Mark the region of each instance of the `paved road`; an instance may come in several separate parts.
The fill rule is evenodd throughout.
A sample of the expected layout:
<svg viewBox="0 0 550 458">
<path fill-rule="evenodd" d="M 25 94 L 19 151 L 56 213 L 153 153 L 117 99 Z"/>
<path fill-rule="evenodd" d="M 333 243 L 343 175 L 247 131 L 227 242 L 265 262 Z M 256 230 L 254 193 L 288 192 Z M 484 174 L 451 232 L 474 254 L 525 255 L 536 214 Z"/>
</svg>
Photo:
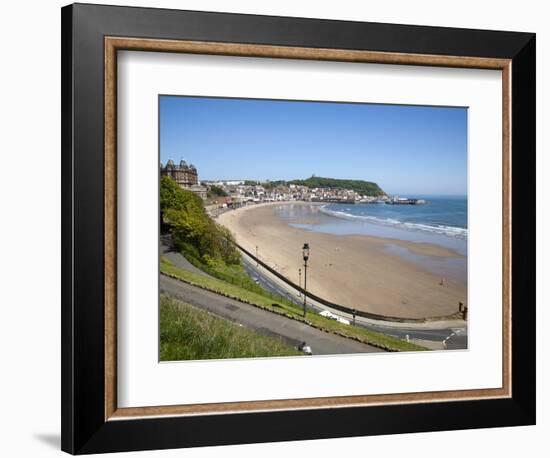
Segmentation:
<svg viewBox="0 0 550 458">
<path fill-rule="evenodd" d="M 407 335 L 411 339 L 431 341 L 441 343 L 445 340 L 447 349 L 467 349 L 467 329 L 461 328 L 448 327 L 437 329 L 422 328 L 416 327 L 408 327 L 402 323 L 397 326 L 390 325 L 386 326 L 372 323 L 365 321 L 358 317 L 356 321 L 356 325 L 375 331 L 402 339 L 406 339 Z M 298 295 L 296 291 L 281 282 L 276 280 L 274 276 L 263 268 L 256 266 L 255 262 L 242 253 L 243 261 L 243 265 L 248 274 L 263 288 L 278 296 L 283 297 L 299 305 L 303 305 L 303 298 Z M 318 312 L 328 308 L 321 305 L 317 305 L 310 299 L 308 299 L 308 307 Z M 352 319 L 348 315 L 337 311 L 336 314 L 348 319 Z"/>
<path fill-rule="evenodd" d="M 295 320 L 289 319 L 244 303 L 231 299 L 165 276 L 161 274 L 160 281 L 160 288 L 162 292 L 196 306 L 255 330 L 265 335 L 278 336 L 283 338 L 292 345 L 296 346 L 304 341 L 311 347 L 314 355 L 364 353 L 381 352 L 382 350 L 356 341 L 318 330 Z"/>
<path fill-rule="evenodd" d="M 428 329 L 409 328 L 402 326 L 386 326 L 363 322 L 358 319 L 356 325 L 405 340 L 407 335 L 411 339 L 430 341 L 441 343 L 445 341 L 447 349 L 467 349 L 467 330 L 454 328 Z M 287 299 L 300 306 L 303 304 L 303 298 L 284 284 L 275 280 L 273 276 L 264 269 L 256 266 L 255 262 L 243 254 L 243 266 L 245 270 L 261 287 L 274 294 Z M 194 266 L 180 253 L 171 249 L 170 236 L 161 236 L 161 253 L 176 266 L 205 276 L 210 276 Z M 323 306 L 317 306 L 308 298 L 308 308 L 319 312 L 327 308 Z M 337 313 L 346 318 L 351 318 L 345 314 Z"/>
<path fill-rule="evenodd" d="M 446 349 L 453 350 L 463 349 L 467 349 L 468 345 L 468 334 L 463 330 L 459 329 L 454 331 L 447 337 L 445 341 Z"/>
<path fill-rule="evenodd" d="M 253 261 L 249 259 L 246 255 L 242 254 L 243 264 L 243 268 L 247 273 L 259 286 L 275 295 L 286 298 L 297 305 L 302 306 L 304 299 L 292 293 L 282 285 L 274 281 L 269 277 L 264 269 L 257 267 Z"/>
</svg>

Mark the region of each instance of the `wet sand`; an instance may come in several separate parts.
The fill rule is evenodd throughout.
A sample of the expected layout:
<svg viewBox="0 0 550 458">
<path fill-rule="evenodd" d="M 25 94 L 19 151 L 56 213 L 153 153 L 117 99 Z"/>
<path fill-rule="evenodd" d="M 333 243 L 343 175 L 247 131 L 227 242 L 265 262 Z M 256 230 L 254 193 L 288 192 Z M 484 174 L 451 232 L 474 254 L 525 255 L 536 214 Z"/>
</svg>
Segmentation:
<svg viewBox="0 0 550 458">
<path fill-rule="evenodd" d="M 362 235 L 338 235 L 310 231 L 290 226 L 275 210 L 281 205 L 309 205 L 308 203 L 285 203 L 261 204 L 230 211 L 219 216 L 217 222 L 227 227 L 235 236 L 237 242 L 252 253 L 256 253 L 257 245 L 259 258 L 297 284 L 299 280 L 298 268 L 302 268 L 303 283 L 303 264 L 301 252 L 304 241 L 310 244 L 310 259 L 308 265 L 308 290 L 328 300 L 348 307 L 383 315 L 416 318 L 448 315 L 457 311 L 459 301 L 466 303 L 467 289 L 465 279 L 445 277 L 444 285 L 440 284 L 443 276 L 429 270 L 419 262 L 414 262 L 414 256 L 402 256 L 387 248 L 392 246 L 406 249 L 411 253 L 436 261 L 464 257 L 451 250 L 435 244 L 419 243 Z M 308 224 L 314 224 L 315 220 L 309 220 Z"/>
</svg>

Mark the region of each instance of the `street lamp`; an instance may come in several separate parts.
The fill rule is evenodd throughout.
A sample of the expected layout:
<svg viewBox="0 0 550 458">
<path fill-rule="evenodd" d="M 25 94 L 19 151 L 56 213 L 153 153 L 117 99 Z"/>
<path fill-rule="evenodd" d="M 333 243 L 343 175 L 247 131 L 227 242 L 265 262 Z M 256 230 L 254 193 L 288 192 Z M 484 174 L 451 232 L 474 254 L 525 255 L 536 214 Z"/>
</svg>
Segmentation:
<svg viewBox="0 0 550 458">
<path fill-rule="evenodd" d="M 303 257 L 304 263 L 304 296 L 303 309 L 303 313 L 304 319 L 306 316 L 306 311 L 307 289 L 307 264 L 309 257 L 310 252 L 309 245 L 308 243 L 304 243 L 302 250 Z"/>
<path fill-rule="evenodd" d="M 299 288 L 301 288 L 301 268 L 297 269 L 299 270 Z M 301 291 L 299 291 L 299 295 L 301 298 Z"/>
<path fill-rule="evenodd" d="M 259 265 L 258 260 L 258 245 L 256 245 L 256 267 L 260 266 Z"/>
</svg>

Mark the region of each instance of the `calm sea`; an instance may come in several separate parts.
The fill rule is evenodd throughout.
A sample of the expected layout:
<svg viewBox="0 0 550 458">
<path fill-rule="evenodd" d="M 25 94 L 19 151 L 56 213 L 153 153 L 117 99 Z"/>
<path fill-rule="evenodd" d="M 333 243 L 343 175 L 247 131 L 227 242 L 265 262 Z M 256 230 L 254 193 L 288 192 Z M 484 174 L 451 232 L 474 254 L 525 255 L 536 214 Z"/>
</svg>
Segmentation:
<svg viewBox="0 0 550 458">
<path fill-rule="evenodd" d="M 464 255 L 467 251 L 467 200 L 465 196 L 432 196 L 408 195 L 409 198 L 420 198 L 426 200 L 426 204 L 420 205 L 356 204 L 336 204 L 301 206 L 281 206 L 278 213 L 293 226 L 313 231 L 331 233 L 340 235 L 351 234 L 361 234 L 426 243 L 433 243 L 450 248 Z M 310 221 L 310 216 L 315 219 Z"/>
<path fill-rule="evenodd" d="M 413 196 L 417 198 L 426 200 L 426 204 L 418 205 L 359 204 L 354 205 L 332 204 L 322 207 L 321 212 L 337 217 L 352 219 L 359 219 L 378 224 L 388 225 L 405 229 L 443 234 L 452 237 L 467 238 L 467 198 L 461 197 Z"/>
</svg>

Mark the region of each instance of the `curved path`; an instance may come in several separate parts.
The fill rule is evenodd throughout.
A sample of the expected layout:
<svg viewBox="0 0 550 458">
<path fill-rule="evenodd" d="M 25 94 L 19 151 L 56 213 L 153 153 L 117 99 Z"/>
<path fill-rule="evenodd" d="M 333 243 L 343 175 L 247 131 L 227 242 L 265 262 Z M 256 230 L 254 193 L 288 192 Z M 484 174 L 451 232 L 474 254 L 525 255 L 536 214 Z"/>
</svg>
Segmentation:
<svg viewBox="0 0 550 458">
<path fill-rule="evenodd" d="M 356 324 L 371 330 L 403 339 L 409 338 L 419 344 L 431 348 L 430 342 L 437 345 L 432 349 L 466 349 L 468 341 L 467 328 L 463 326 L 456 326 L 456 322 L 440 323 L 438 327 L 431 323 L 422 324 L 415 327 L 410 327 L 403 323 L 398 323 L 394 325 L 385 326 L 384 323 L 358 318 Z M 268 291 L 292 301 L 298 305 L 302 305 L 303 297 L 299 295 L 264 269 L 256 266 L 255 262 L 243 253 L 243 266 L 251 278 Z M 194 266 L 180 253 L 171 248 L 171 240 L 169 235 L 162 235 L 160 251 L 171 263 L 178 267 L 207 277 L 211 276 Z M 308 298 L 308 307 L 313 308 L 317 313 L 328 308 L 320 304 L 316 304 Z M 351 320 L 350 316 L 338 311 L 334 311 L 339 315 Z"/>
<path fill-rule="evenodd" d="M 468 340 L 467 326 L 465 322 L 456 320 L 452 321 L 429 322 L 416 324 L 410 323 L 386 322 L 378 321 L 361 317 L 356 317 L 356 324 L 371 330 L 402 339 L 410 338 L 421 345 L 430 347 L 429 343 L 433 342 L 439 344 L 433 349 L 466 349 Z M 243 266 L 251 278 L 262 287 L 272 293 L 285 298 L 300 306 L 303 302 L 303 297 L 261 266 L 257 266 L 254 260 L 248 257 L 245 253 L 241 253 L 243 260 Z M 333 310 L 308 298 L 308 307 L 318 313 L 323 310 L 329 310 L 337 315 L 349 320 L 353 319 L 351 315 L 337 310 Z"/>
<path fill-rule="evenodd" d="M 248 304 L 243 303 L 166 276 L 160 275 L 160 290 L 164 293 L 222 317 L 257 331 L 265 335 L 281 337 L 295 347 L 304 341 L 311 347 L 314 355 L 365 353 L 382 352 L 381 349 L 319 330 L 295 320 L 290 319 Z"/>
</svg>

